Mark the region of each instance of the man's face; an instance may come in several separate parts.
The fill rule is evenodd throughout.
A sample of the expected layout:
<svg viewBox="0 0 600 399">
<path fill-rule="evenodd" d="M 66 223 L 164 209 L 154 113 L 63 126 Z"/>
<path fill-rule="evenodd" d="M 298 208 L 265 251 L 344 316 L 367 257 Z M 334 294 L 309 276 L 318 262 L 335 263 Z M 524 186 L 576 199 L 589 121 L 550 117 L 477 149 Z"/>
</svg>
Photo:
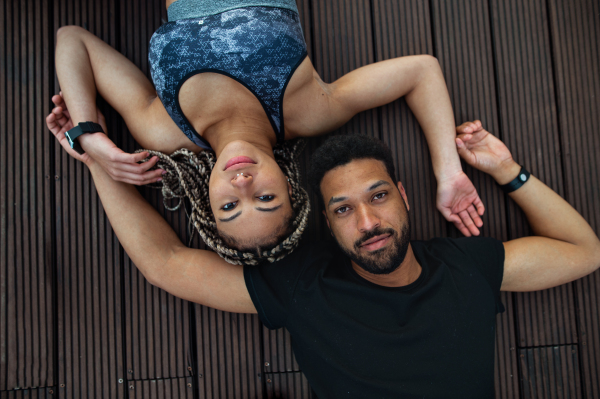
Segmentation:
<svg viewBox="0 0 600 399">
<path fill-rule="evenodd" d="M 332 233 L 338 244 L 351 260 L 367 272 L 375 274 L 388 274 L 398 268 L 405 258 L 409 246 L 410 236 L 410 223 L 408 217 L 408 207 L 404 190 L 401 184 L 393 182 L 382 162 L 374 159 L 361 159 L 333 169 L 325 174 L 321 183 L 321 191 L 324 199 L 327 221 Z"/>
</svg>

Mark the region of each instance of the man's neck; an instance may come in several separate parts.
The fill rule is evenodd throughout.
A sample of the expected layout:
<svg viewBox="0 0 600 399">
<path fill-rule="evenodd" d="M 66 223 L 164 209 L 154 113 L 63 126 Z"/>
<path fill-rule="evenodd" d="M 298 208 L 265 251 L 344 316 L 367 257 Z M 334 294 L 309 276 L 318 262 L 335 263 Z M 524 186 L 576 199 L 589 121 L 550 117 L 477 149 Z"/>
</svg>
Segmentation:
<svg viewBox="0 0 600 399">
<path fill-rule="evenodd" d="M 353 261 L 351 262 L 353 268 L 359 276 L 375 284 L 388 287 L 401 287 L 406 286 L 416 281 L 422 272 L 422 268 L 415 258 L 412 248 L 412 245 L 409 245 L 406 257 L 399 267 L 389 274 L 374 274 L 366 271 L 359 266 Z"/>
</svg>

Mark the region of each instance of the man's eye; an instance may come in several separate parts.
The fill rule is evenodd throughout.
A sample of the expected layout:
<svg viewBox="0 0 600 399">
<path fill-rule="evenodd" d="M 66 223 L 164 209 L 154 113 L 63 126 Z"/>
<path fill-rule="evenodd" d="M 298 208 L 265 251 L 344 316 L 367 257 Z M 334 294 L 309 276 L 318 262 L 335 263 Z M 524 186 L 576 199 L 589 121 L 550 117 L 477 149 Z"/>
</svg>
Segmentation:
<svg viewBox="0 0 600 399">
<path fill-rule="evenodd" d="M 381 193 L 376 194 L 373 198 L 375 200 L 381 199 L 388 193 L 383 192 Z"/>
<path fill-rule="evenodd" d="M 274 200 L 275 196 L 273 195 L 263 195 L 258 197 L 257 197 L 260 201 L 265 202 L 269 202 L 273 200 Z"/>
<path fill-rule="evenodd" d="M 338 214 L 342 214 L 348 211 L 349 208 L 347 207 L 341 207 L 337 209 L 334 212 Z"/>
<path fill-rule="evenodd" d="M 234 209 L 237 204 L 237 202 L 232 202 L 224 205 L 221 209 L 225 211 L 229 211 L 233 209 Z"/>
</svg>

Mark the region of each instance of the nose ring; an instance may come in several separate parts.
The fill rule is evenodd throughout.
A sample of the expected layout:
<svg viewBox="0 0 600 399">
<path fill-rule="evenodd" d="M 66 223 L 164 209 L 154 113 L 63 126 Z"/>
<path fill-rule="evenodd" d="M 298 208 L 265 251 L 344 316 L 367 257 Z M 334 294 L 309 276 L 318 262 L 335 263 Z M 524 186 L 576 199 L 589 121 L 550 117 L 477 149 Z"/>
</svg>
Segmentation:
<svg viewBox="0 0 600 399">
<path fill-rule="evenodd" d="M 239 177 L 241 174 L 243 177 L 243 173 L 238 173 L 240 174 L 236 174 L 236 177 Z"/>
</svg>

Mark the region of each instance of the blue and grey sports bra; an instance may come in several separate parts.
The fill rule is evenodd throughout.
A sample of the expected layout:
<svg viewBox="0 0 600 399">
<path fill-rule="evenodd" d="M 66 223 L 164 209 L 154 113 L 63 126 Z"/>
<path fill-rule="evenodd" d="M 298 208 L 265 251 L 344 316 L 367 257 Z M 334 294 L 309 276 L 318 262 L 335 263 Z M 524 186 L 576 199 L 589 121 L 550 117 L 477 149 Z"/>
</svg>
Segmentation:
<svg viewBox="0 0 600 399">
<path fill-rule="evenodd" d="M 169 7 L 169 22 L 161 26 L 154 34 L 150 42 L 149 57 L 152 78 L 159 97 L 170 116 L 191 141 L 202 147 L 210 150 L 210 145 L 198 134 L 182 112 L 178 99 L 180 88 L 187 79 L 197 74 L 205 72 L 220 73 L 241 83 L 255 95 L 263 106 L 279 142 L 284 140 L 283 98 L 286 87 L 294 72 L 307 55 L 305 43 L 296 6 L 294 0 L 265 0 L 261 2 L 245 0 L 226 0 L 217 2 L 213 0 L 178 0 Z"/>
</svg>

